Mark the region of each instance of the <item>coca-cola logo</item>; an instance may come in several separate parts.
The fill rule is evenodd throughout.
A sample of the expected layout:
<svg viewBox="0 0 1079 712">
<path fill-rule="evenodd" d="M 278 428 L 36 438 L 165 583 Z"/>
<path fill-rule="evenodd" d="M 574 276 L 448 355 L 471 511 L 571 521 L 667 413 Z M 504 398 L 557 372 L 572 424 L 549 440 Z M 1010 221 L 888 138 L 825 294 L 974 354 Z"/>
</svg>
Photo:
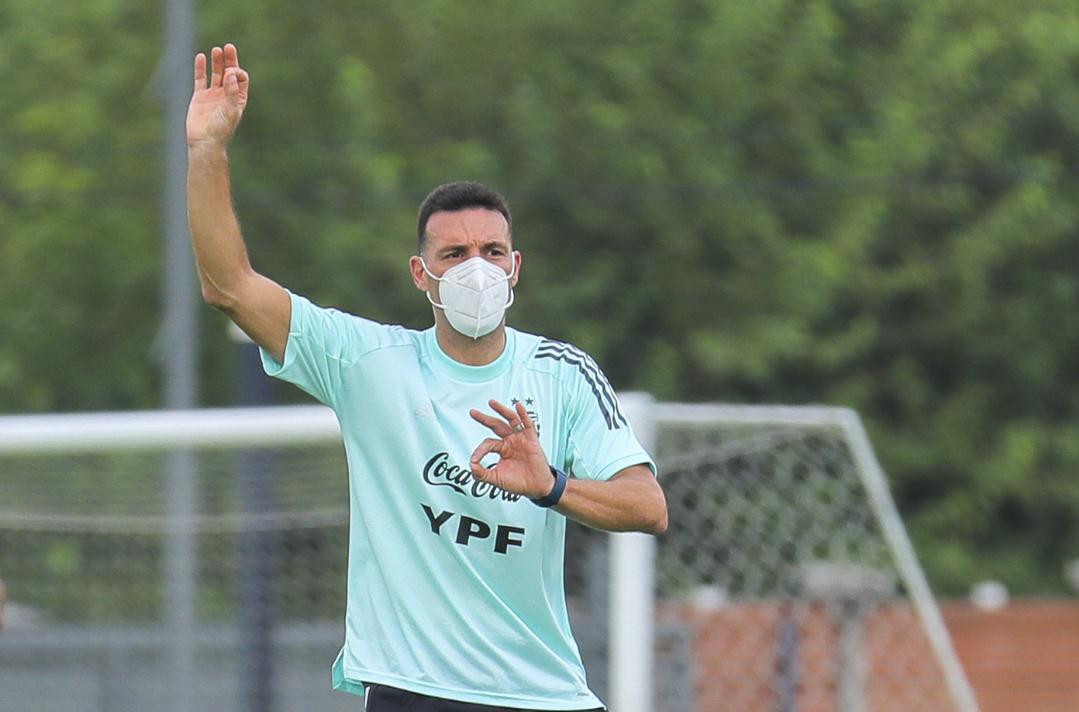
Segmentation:
<svg viewBox="0 0 1079 712">
<path fill-rule="evenodd" d="M 491 484 L 475 479 L 471 470 L 451 463 L 448 452 L 440 452 L 431 458 L 425 465 L 423 469 L 423 479 L 429 485 L 450 487 L 455 491 L 460 494 L 477 498 L 498 499 L 515 502 L 519 500 L 521 495 L 508 492 Z"/>
</svg>

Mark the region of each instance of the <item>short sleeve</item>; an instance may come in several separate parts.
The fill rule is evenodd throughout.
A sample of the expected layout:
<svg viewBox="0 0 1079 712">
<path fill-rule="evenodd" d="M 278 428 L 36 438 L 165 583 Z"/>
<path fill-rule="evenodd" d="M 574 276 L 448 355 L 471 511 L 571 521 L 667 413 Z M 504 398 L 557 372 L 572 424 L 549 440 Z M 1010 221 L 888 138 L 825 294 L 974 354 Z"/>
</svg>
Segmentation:
<svg viewBox="0 0 1079 712">
<path fill-rule="evenodd" d="M 573 374 L 568 439 L 567 468 L 575 477 L 606 481 L 626 467 L 644 463 L 656 474 L 657 469 L 651 457 L 640 444 L 621 408 L 617 396 L 604 375 L 590 357 L 575 349 Z"/>
<path fill-rule="evenodd" d="M 263 367 L 267 375 L 292 383 L 324 404 L 333 407 L 339 393 L 343 369 L 367 350 L 377 345 L 388 327 L 335 309 L 319 307 L 304 297 L 290 292 L 291 308 L 290 325 L 283 362 L 277 362 L 265 349 L 260 349 Z"/>
</svg>

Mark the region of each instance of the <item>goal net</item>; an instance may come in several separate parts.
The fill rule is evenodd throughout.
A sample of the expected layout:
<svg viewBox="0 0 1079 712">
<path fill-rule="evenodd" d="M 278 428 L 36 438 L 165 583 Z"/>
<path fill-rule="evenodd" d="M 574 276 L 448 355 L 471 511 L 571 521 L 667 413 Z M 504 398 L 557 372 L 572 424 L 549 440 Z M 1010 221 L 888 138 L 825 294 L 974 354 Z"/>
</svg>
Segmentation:
<svg viewBox="0 0 1079 712">
<path fill-rule="evenodd" d="M 973 711 L 976 705 L 858 417 L 853 412 L 838 408 L 663 405 L 655 406 L 656 446 L 669 507 L 670 530 L 656 545 L 656 629 L 654 710 L 728 710 L 742 712 L 846 712 Z"/>
<path fill-rule="evenodd" d="M 321 407 L 280 408 L 0 418 L 0 577 L 7 586 L 6 628 L 0 632 L 0 710 L 74 710 L 203 709 L 352 710 L 355 698 L 330 691 L 328 667 L 342 639 L 347 531 L 347 471 L 336 420 Z M 644 549 L 647 572 L 612 554 L 612 536 L 574 525 L 567 536 L 567 598 L 591 682 L 614 709 L 662 712 L 845 712 L 974 711 L 973 699 L 857 418 L 847 411 L 650 404 L 633 410 L 635 426 L 656 452 L 671 516 L 666 536 L 619 540 Z M 627 678 L 615 640 L 623 647 L 644 646 L 648 680 Z M 644 684 L 646 697 L 619 708 L 616 702 L 629 681 Z M 644 583 L 635 612 L 618 602 L 626 593 L 622 580 Z"/>
</svg>

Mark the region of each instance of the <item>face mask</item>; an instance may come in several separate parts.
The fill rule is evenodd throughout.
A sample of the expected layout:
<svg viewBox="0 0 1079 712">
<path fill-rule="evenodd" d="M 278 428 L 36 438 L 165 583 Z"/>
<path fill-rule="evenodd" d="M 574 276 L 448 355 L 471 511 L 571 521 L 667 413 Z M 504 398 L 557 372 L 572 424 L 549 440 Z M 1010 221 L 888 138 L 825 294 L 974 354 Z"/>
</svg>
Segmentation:
<svg viewBox="0 0 1079 712">
<path fill-rule="evenodd" d="M 421 263 L 427 275 L 439 282 L 441 304 L 434 301 L 428 291 L 427 296 L 432 305 L 443 310 L 453 329 L 475 340 L 491 332 L 501 323 L 505 311 L 513 302 L 514 296 L 509 285 L 517 267 L 507 275 L 500 268 L 477 255 L 447 270 L 440 279 L 430 272 L 421 257 Z"/>
</svg>

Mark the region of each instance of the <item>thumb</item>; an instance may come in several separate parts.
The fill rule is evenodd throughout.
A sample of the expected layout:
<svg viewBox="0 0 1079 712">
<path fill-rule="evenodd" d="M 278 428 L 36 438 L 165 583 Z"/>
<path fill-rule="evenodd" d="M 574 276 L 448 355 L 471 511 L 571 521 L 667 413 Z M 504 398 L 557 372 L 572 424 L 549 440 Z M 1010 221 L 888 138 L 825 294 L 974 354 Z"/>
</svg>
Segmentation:
<svg viewBox="0 0 1079 712">
<path fill-rule="evenodd" d="M 487 468 L 477 462 L 473 462 L 469 464 L 473 477 L 480 482 L 490 483 L 494 478 L 493 468 Z"/>
</svg>

